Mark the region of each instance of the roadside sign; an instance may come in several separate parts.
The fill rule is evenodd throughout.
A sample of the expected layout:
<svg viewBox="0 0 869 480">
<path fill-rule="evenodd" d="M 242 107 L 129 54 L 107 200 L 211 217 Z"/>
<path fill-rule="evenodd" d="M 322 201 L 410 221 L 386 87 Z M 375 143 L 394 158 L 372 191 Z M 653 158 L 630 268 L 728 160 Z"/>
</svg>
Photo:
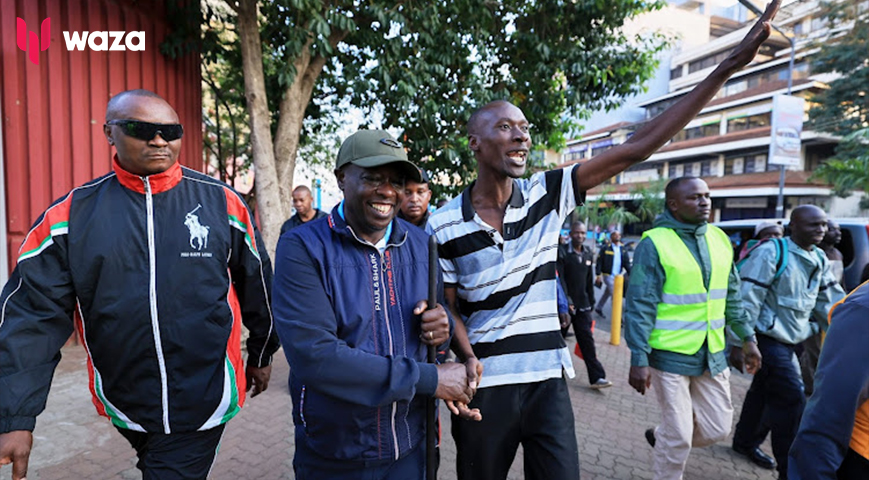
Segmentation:
<svg viewBox="0 0 869 480">
<path fill-rule="evenodd" d="M 776 95 L 773 100 L 771 127 L 771 138 L 768 159 L 768 163 L 774 165 L 799 166 L 801 157 L 801 135 L 804 113 L 804 98 L 786 95 Z"/>
</svg>

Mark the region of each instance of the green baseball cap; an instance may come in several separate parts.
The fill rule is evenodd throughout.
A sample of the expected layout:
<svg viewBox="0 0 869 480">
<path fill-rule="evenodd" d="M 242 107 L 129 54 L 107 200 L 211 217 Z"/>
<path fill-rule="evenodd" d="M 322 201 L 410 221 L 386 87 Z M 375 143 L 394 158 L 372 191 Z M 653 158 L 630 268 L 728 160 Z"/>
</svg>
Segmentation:
<svg viewBox="0 0 869 480">
<path fill-rule="evenodd" d="M 401 144 L 387 132 L 383 130 L 359 130 L 344 140 L 337 155 L 336 169 L 340 169 L 348 164 L 352 164 L 365 168 L 369 168 L 392 164 L 396 164 L 409 180 L 421 183 L 422 179 L 419 168 L 408 160 L 406 152 Z"/>
</svg>

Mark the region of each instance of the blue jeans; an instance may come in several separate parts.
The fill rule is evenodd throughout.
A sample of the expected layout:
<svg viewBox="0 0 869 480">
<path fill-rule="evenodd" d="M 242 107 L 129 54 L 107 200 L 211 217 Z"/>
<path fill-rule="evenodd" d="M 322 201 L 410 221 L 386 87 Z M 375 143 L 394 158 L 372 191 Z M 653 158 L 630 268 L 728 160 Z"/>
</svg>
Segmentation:
<svg viewBox="0 0 869 480">
<path fill-rule="evenodd" d="M 755 375 L 750 388 L 746 395 L 738 424 L 734 435 L 733 446 L 745 449 L 755 449 L 764 441 L 767 432 L 771 432 L 771 440 L 773 452 L 781 479 L 787 480 L 788 452 L 797 432 L 806 401 L 801 373 L 795 352 L 795 346 L 783 343 L 764 335 L 757 334 L 758 346 L 762 355 L 762 367 Z"/>
<path fill-rule="evenodd" d="M 295 438 L 295 454 L 293 462 L 294 473 L 297 480 L 389 480 L 425 479 L 425 444 L 418 445 L 409 453 L 395 461 L 375 462 L 363 462 L 343 461 L 325 458 L 319 455 L 308 447 L 305 442 L 304 434 L 296 433 Z"/>
</svg>

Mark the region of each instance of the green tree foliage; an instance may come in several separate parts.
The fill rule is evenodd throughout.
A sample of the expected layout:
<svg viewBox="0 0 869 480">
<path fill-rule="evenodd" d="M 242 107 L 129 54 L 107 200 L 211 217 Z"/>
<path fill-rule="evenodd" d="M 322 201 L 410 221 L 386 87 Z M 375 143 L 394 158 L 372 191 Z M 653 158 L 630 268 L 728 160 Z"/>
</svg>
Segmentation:
<svg viewBox="0 0 869 480">
<path fill-rule="evenodd" d="M 854 189 L 869 193 L 869 128 L 865 128 L 845 137 L 842 143 L 848 146 L 848 150 L 854 152 L 852 156 L 845 157 L 838 154 L 817 167 L 813 173 L 813 178 L 821 179 L 832 184 L 834 193 L 842 197 L 848 197 Z M 861 201 L 861 209 L 869 209 L 869 197 L 864 195 Z"/>
<path fill-rule="evenodd" d="M 632 196 L 636 215 L 643 222 L 651 223 L 660 214 L 664 212 L 666 202 L 664 194 L 665 187 L 668 180 L 663 178 L 646 183 L 638 184 L 630 188 L 630 192 Z"/>
<path fill-rule="evenodd" d="M 574 125 L 569 118 L 584 118 L 592 110 L 616 106 L 624 97 L 639 92 L 655 67 L 655 55 L 664 44 L 664 37 L 629 38 L 620 31 L 625 19 L 660 6 L 660 2 L 638 1 L 498 1 L 459 0 L 444 2 L 408 2 L 386 9 L 371 2 L 366 14 L 373 16 L 368 28 L 359 28 L 348 36 L 338 58 L 342 73 L 335 91 L 348 96 L 356 107 L 383 109 L 385 124 L 403 129 L 410 158 L 436 174 L 436 195 L 454 194 L 475 178 L 476 165 L 466 146 L 465 123 L 473 110 L 493 99 L 507 99 L 521 107 L 533 126 L 532 139 L 539 147 L 561 148 Z"/>
<path fill-rule="evenodd" d="M 827 24 L 831 29 L 830 36 L 819 41 L 816 46 L 821 50 L 812 58 L 812 73 L 834 73 L 840 75 L 837 79 L 829 82 L 829 89 L 824 90 L 812 97 L 812 107 L 809 112 L 811 125 L 816 129 L 844 136 L 852 133 L 859 129 L 869 127 L 869 56 L 866 49 L 869 44 L 869 11 L 865 7 L 866 1 L 837 1 L 822 2 L 821 16 L 827 20 Z M 857 147 L 845 145 L 848 149 Z"/>
<path fill-rule="evenodd" d="M 869 11 L 865 8 L 866 2 L 831 1 L 821 3 L 822 14 L 831 28 L 831 36 L 818 42 L 819 52 L 813 59 L 812 68 L 814 73 L 834 73 L 840 76 L 829 83 L 829 88 L 812 97 L 812 107 L 809 112 L 811 125 L 816 129 L 844 137 L 836 149 L 835 156 L 819 166 L 813 174 L 813 178 L 819 178 L 832 184 L 836 194 L 844 197 L 859 189 L 869 194 L 869 110 L 869 57 L 866 52 L 869 41 Z M 863 197 L 862 208 L 869 208 L 869 198 Z"/>
<path fill-rule="evenodd" d="M 639 217 L 621 206 L 616 206 L 614 202 L 608 198 L 612 191 L 612 186 L 603 186 L 595 199 L 587 202 L 583 205 L 577 207 L 576 212 L 579 218 L 584 220 L 590 232 L 596 227 L 606 229 L 612 226 L 626 225 L 640 221 Z M 595 251 L 597 242 L 593 242 L 592 250 Z"/>
<path fill-rule="evenodd" d="M 257 181 L 257 195 L 266 243 L 272 250 L 281 220 L 289 213 L 295 163 L 305 138 L 318 138 L 312 131 L 334 132 L 335 108 L 359 107 L 371 118 L 382 117 L 384 126 L 400 129 L 411 159 L 433 173 L 435 195 L 454 193 L 475 178 L 475 164 L 466 146 L 464 125 L 473 110 L 493 99 L 509 99 L 521 107 L 533 126 L 533 139 L 536 145 L 560 148 L 573 127 L 572 118 L 583 118 L 592 110 L 616 106 L 624 97 L 640 92 L 656 67 L 655 55 L 666 43 L 660 34 L 631 38 L 620 30 L 626 19 L 663 5 L 661 0 L 499 0 L 369 1 L 344 0 L 228 0 L 226 15 L 216 11 L 211 2 L 202 3 L 207 15 L 222 15 L 223 20 L 234 25 L 231 43 L 204 28 L 203 57 L 210 59 L 209 48 L 238 63 L 227 74 L 242 75 Z M 233 49 L 241 51 L 240 62 L 227 52 Z"/>
</svg>

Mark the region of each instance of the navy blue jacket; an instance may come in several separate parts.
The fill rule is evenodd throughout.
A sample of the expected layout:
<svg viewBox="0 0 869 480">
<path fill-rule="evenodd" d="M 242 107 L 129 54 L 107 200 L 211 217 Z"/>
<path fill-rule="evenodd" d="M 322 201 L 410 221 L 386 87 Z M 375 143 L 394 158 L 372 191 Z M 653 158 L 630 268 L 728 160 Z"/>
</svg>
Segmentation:
<svg viewBox="0 0 869 480">
<path fill-rule="evenodd" d="M 428 270 L 428 237 L 425 232 L 400 219 L 394 219 L 392 232 L 383 255 L 372 245 L 359 239 L 338 213 L 337 206 L 327 218 L 309 222 L 282 235 L 277 248 L 273 306 L 277 330 L 291 368 L 290 379 L 294 424 L 310 448 L 326 459 L 367 462 L 392 462 L 425 442 L 425 401 L 432 397 L 437 387 L 437 372 L 434 365 L 426 364 L 426 347 L 420 340 L 420 319 L 412 313 L 416 303 L 427 298 Z M 439 303 L 444 304 L 439 271 Z"/>
</svg>

